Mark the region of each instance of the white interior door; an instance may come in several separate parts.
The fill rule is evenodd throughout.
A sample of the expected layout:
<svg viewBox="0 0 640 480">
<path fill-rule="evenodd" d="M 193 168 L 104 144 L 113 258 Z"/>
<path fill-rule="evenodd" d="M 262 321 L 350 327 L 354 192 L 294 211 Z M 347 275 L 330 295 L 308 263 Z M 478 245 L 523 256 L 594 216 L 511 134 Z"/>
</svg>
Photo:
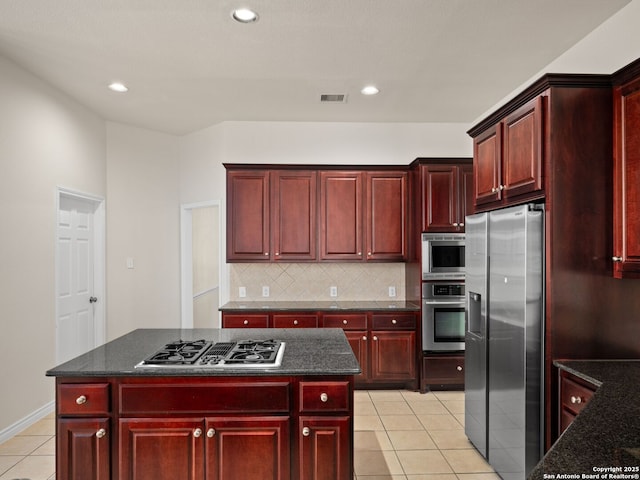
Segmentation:
<svg viewBox="0 0 640 480">
<path fill-rule="evenodd" d="M 100 280 L 96 281 L 96 264 L 100 271 L 99 260 L 102 255 L 103 244 L 99 237 L 101 215 L 95 215 L 102 204 L 94 200 L 60 192 L 58 199 L 57 231 L 56 246 L 56 346 L 58 362 L 64 362 L 93 348 L 104 339 L 103 313 Z M 96 226 L 96 216 L 99 222 Z"/>
</svg>

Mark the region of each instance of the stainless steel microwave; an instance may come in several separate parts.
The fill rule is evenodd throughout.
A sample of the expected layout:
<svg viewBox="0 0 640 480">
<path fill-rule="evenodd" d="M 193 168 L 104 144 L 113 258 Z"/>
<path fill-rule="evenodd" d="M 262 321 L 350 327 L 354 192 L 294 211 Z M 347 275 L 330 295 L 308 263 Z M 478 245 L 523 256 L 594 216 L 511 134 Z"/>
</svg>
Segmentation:
<svg viewBox="0 0 640 480">
<path fill-rule="evenodd" d="M 422 233 L 422 280 L 428 280 L 465 279 L 465 233 L 440 233 L 436 234 Z"/>
</svg>

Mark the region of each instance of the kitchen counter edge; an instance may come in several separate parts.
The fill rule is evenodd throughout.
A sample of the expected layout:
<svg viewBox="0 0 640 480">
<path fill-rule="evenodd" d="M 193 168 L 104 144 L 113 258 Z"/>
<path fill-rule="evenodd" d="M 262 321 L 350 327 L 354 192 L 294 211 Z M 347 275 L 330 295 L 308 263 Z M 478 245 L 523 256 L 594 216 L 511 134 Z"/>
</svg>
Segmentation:
<svg viewBox="0 0 640 480">
<path fill-rule="evenodd" d="M 302 311 L 319 312 L 350 311 L 378 311 L 382 312 L 397 311 L 405 311 L 416 312 L 420 310 L 420 303 L 403 300 L 395 301 L 231 301 L 218 308 L 221 312 L 268 311 L 294 311 L 298 312 Z"/>
<path fill-rule="evenodd" d="M 597 468 L 620 467 L 618 473 L 634 475 L 640 473 L 636 468 L 640 467 L 640 385 L 640 360 L 554 360 L 554 366 L 591 383 L 598 387 L 590 401 L 544 456 L 528 477 L 528 480 L 536 480 L 546 478 L 564 478 L 559 475 L 591 475 L 615 472 L 604 470 L 599 472 Z M 624 472 L 624 467 L 632 467 L 633 471 Z"/>
</svg>

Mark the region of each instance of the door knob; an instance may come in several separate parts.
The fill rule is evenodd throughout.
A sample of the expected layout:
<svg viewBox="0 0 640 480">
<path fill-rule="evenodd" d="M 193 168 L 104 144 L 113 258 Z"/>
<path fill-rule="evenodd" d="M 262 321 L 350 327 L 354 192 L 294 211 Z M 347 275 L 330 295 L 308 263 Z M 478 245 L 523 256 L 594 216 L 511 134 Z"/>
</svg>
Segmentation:
<svg viewBox="0 0 640 480">
<path fill-rule="evenodd" d="M 97 298 L 97 297 L 92 296 L 89 298 L 89 302 L 92 303 L 96 303 L 98 299 Z"/>
</svg>

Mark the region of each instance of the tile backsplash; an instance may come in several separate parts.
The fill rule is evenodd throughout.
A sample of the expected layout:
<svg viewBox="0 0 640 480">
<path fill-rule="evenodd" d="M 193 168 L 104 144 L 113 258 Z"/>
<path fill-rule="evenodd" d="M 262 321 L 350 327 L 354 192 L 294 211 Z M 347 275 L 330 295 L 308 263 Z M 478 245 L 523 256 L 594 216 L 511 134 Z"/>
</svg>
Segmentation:
<svg viewBox="0 0 640 480">
<path fill-rule="evenodd" d="M 263 294 L 263 287 L 268 287 L 269 293 L 268 301 L 346 301 L 389 300 L 389 287 L 395 287 L 397 300 L 405 300 L 405 265 L 401 263 L 272 263 L 265 264 L 235 263 L 230 265 L 230 301 L 253 301 L 266 300 Z M 240 298 L 239 293 L 240 286 L 246 289 L 246 297 Z M 331 287 L 337 287 L 337 296 L 333 298 L 330 294 Z"/>
</svg>

